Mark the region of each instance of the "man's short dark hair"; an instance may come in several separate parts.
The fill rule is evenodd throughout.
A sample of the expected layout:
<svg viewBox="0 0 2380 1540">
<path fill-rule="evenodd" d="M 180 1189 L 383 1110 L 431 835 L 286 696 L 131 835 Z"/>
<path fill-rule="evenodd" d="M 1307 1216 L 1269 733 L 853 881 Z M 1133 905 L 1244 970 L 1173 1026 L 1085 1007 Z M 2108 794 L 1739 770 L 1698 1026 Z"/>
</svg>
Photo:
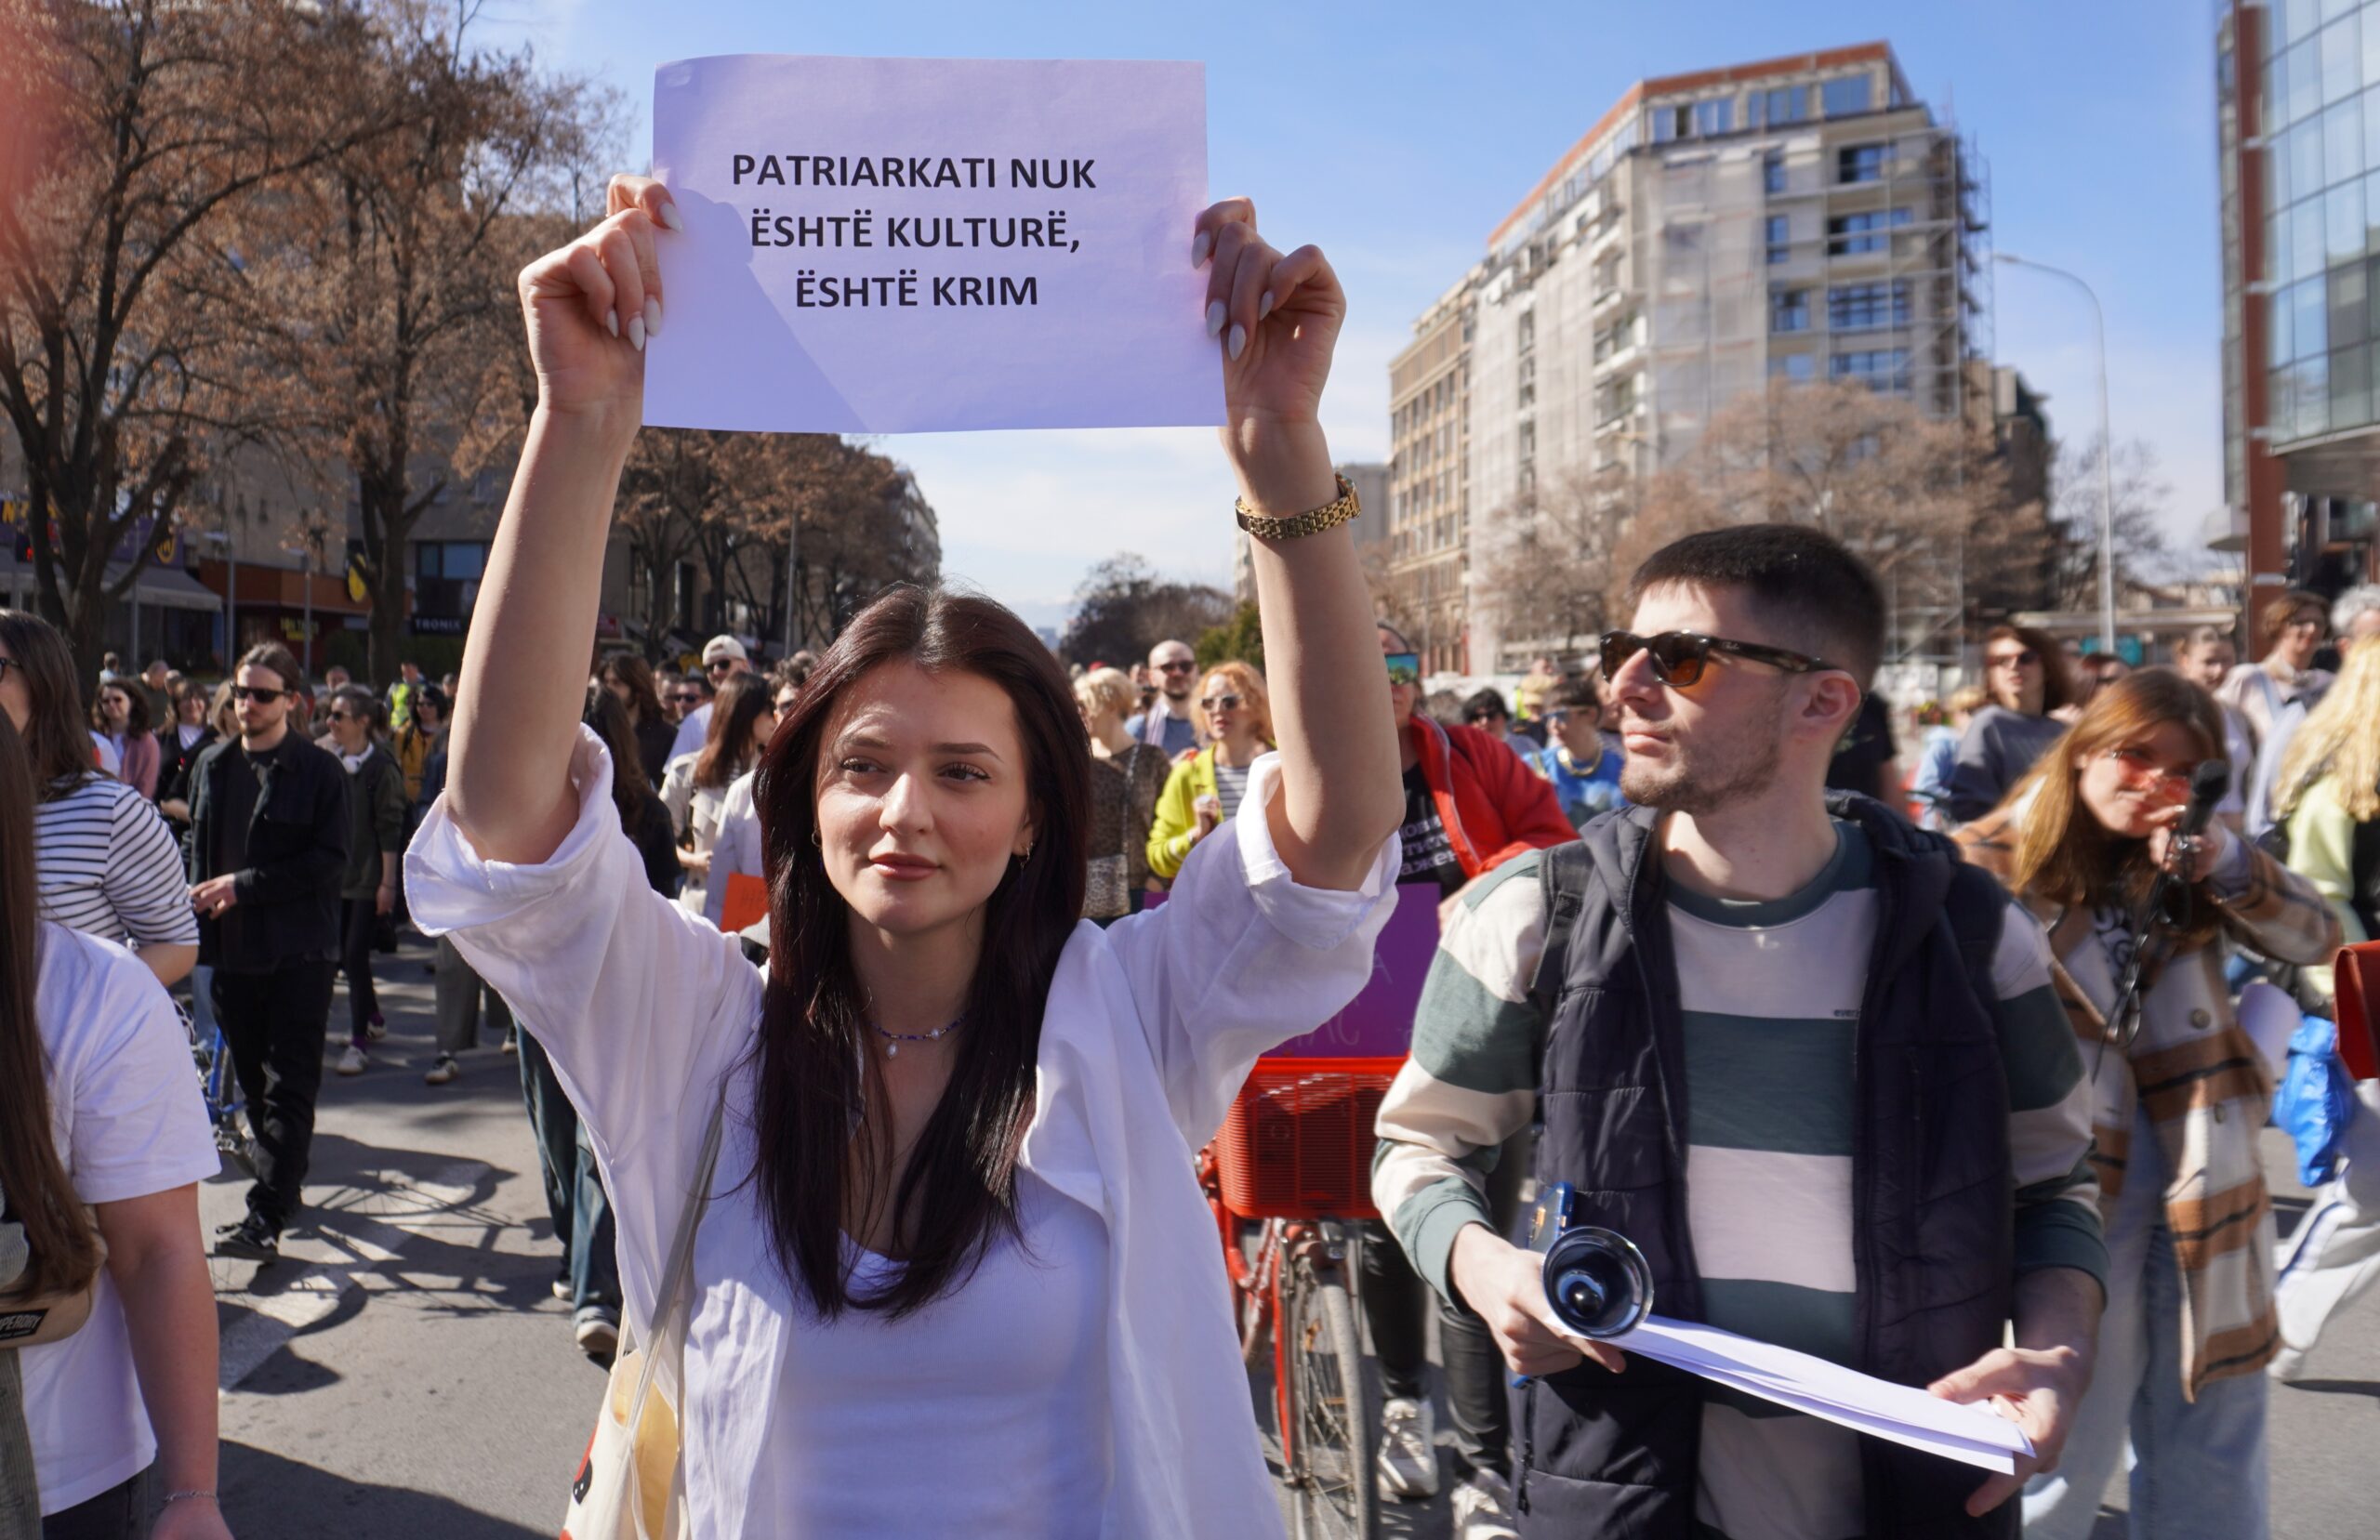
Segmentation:
<svg viewBox="0 0 2380 1540">
<path fill-rule="evenodd" d="M 1466 720 L 1490 715 L 1510 717 L 1511 712 L 1501 693 L 1492 688 L 1482 688 L 1464 701 L 1464 713 Z"/>
<path fill-rule="evenodd" d="M 1544 695 L 1544 705 L 1548 708 L 1580 709 L 1584 708 L 1601 709 L 1603 703 L 1593 675 L 1568 675 L 1549 688 Z"/>
<path fill-rule="evenodd" d="M 1816 529 L 1783 522 L 1730 526 L 1686 535 L 1657 550 L 1634 572 L 1627 595 L 1632 608 L 1652 588 L 1671 585 L 1736 588 L 1747 594 L 1772 636 L 1764 639 L 1819 657 L 1851 673 L 1864 691 L 1869 686 L 1883 652 L 1884 606 L 1882 592 L 1866 566 L 1839 542 Z"/>
</svg>

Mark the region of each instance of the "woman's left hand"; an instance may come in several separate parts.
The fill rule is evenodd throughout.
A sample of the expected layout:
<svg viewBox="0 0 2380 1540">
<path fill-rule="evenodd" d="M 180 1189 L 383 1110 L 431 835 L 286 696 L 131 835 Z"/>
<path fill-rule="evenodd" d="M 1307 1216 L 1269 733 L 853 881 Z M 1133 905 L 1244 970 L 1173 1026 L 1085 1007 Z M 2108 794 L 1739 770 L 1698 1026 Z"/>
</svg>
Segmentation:
<svg viewBox="0 0 2380 1540">
<path fill-rule="evenodd" d="M 1346 309 L 1345 294 L 1319 248 L 1305 244 L 1284 256 L 1258 235 L 1252 202 L 1236 197 L 1212 204 L 1198 216 L 1193 231 L 1193 266 L 1209 265 L 1207 330 L 1223 349 L 1228 434 L 1246 448 L 1268 428 L 1308 428 L 1317 422 L 1319 403 Z"/>
<path fill-rule="evenodd" d="M 2237 837 L 2220 823 L 2211 823 L 2194 840 L 2193 857 L 2187 880 L 2193 885 L 2210 878 L 2228 852 L 2230 841 Z M 2176 829 L 2188 809 L 2178 805 L 2159 816 L 2162 822 L 2149 835 L 2148 852 L 2155 867 L 2164 868 Z"/>
</svg>

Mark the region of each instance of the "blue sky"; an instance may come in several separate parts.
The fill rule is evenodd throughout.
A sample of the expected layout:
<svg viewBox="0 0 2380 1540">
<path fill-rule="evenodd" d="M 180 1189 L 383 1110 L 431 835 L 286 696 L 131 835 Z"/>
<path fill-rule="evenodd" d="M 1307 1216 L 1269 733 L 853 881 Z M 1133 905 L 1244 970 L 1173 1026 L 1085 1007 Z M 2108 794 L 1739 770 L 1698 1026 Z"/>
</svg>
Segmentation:
<svg viewBox="0 0 2380 1540">
<path fill-rule="evenodd" d="M 488 0 L 482 36 L 531 42 L 546 62 L 615 85 L 631 102 L 630 159 L 644 163 L 653 65 L 675 58 L 737 51 L 965 57 L 1193 59 L 1207 63 L 1211 188 L 1252 196 L 1276 244 L 1316 241 L 1330 255 L 1352 297 L 1324 419 L 1339 459 L 1384 459 L 1388 446 L 1386 367 L 1417 314 L 1482 253 L 1487 234 L 1620 93 L 1637 79 L 1882 38 L 1894 45 L 1913 91 L 1976 139 L 1989 165 L 1997 245 L 2083 274 L 2107 306 L 2114 433 L 2150 441 L 2172 489 L 2167 523 L 2185 549 L 2220 504 L 2219 274 L 2214 125 L 2212 0 L 1575 0 L 1487 7 L 1327 0 L 1252 10 L 1128 5 L 699 0 L 668 7 L 615 0 Z M 946 574 L 971 580 L 1038 624 L 1056 624 L 1085 569 L 1119 550 L 1138 551 L 1172 575 L 1224 583 L 1228 575 L 1231 481 L 1211 435 L 1196 429 L 903 436 L 879 446 L 913 467 L 941 519 Z M 2054 430 L 2079 445 L 2097 431 L 2088 312 L 2079 295 L 2050 279 L 2003 267 L 1995 272 L 1994 351 L 2050 396 Z"/>
</svg>

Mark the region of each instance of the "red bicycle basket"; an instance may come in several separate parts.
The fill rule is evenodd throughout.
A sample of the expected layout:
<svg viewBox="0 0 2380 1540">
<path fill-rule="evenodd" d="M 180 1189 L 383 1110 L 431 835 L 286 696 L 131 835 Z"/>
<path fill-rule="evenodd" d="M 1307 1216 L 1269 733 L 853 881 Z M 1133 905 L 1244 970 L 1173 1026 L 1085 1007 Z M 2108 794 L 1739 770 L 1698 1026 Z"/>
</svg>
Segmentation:
<svg viewBox="0 0 2380 1540">
<path fill-rule="evenodd" d="M 1236 1215 L 1260 1218 L 1377 1218 L 1368 1186 L 1376 1146 L 1375 1115 L 1390 1084 L 1405 1060 L 1400 1058 L 1328 1059 L 1260 1059 L 1236 1099 L 1214 1142 L 1223 1205 Z"/>
</svg>

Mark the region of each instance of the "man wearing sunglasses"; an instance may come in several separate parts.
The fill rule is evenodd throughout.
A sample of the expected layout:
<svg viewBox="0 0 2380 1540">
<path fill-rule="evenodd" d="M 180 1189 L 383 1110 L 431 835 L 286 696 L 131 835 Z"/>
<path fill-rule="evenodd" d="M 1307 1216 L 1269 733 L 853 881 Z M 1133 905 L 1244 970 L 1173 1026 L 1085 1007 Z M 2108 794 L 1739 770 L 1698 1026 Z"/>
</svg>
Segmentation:
<svg viewBox="0 0 2380 1540">
<path fill-rule="evenodd" d="M 248 1107 L 256 1174 L 244 1219 L 218 1233 L 217 1255 L 263 1262 L 278 1257 L 278 1236 L 298 1209 L 309 1160 L 334 981 L 341 948 L 340 891 L 350 844 L 349 780 L 340 761 L 290 729 L 290 717 L 303 672 L 286 649 L 269 644 L 250 649 L 234 670 L 233 698 L 240 733 L 206 748 L 192 767 L 191 821 L 184 843 L 192 905 L 200 919 L 201 962 L 211 967 L 214 1002 Z"/>
<path fill-rule="evenodd" d="M 741 642 L 732 635 L 721 634 L 706 642 L 702 655 L 702 672 L 708 694 L 714 695 L 733 676 L 750 670 L 748 653 Z M 711 707 L 707 700 L 690 707 L 682 717 L 668 758 L 701 752 L 707 737 Z"/>
<path fill-rule="evenodd" d="M 1146 671 L 1159 690 L 1146 708 L 1128 718 L 1124 730 L 1138 742 L 1160 747 L 1168 758 L 1179 761 L 1196 753 L 1199 745 L 1195 704 L 1192 699 L 1197 679 L 1197 666 L 1192 648 L 1178 639 L 1160 641 L 1150 652 Z"/>
<path fill-rule="evenodd" d="M 1655 553 L 1634 575 L 1632 626 L 1605 637 L 1600 656 L 1626 756 L 1620 784 L 1633 808 L 1589 823 L 1579 843 L 1513 862 L 1464 896 L 1426 981 L 1410 1058 L 1381 1108 L 1373 1196 L 1425 1279 L 1478 1310 L 1516 1375 L 1515 1529 L 1524 1535 L 2014 1536 L 2024 1478 L 2055 1463 L 2088 1375 L 2106 1269 L 2091 1162 L 2090 1094 L 2039 926 L 1986 875 L 1865 796 L 1825 791 L 1825 774 L 1882 652 L 1884 601 L 1871 575 L 1835 541 L 1798 525 L 1757 524 L 1693 534 Z M 1712 1396 L 1696 1377 L 1598 1344 L 1587 1351 L 1554 1331 L 1538 1256 L 1497 1230 L 1486 1193 L 1499 1145 L 1542 1110 L 1535 1178 L 1573 1184 L 1586 1221 L 1627 1235 L 1651 1263 L 1656 1308 L 1964 1402 L 1996 1398 L 2040 1451 L 1994 1478 L 1806 1417 Z"/>
</svg>

